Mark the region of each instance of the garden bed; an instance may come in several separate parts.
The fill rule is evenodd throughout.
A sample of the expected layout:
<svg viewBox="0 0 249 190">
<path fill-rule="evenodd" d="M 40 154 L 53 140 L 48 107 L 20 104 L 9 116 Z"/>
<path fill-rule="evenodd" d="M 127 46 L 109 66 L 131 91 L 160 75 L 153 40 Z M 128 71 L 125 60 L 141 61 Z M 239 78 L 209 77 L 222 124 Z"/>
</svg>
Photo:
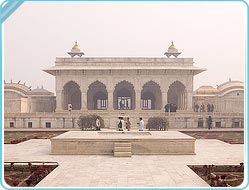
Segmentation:
<svg viewBox="0 0 249 190">
<path fill-rule="evenodd" d="M 4 177 L 5 181 L 9 186 L 16 187 L 33 187 L 37 184 L 51 172 L 58 166 L 58 162 L 5 162 L 4 165 Z"/>
<path fill-rule="evenodd" d="M 6 132 L 5 130 L 4 135 L 4 144 L 17 144 L 21 142 L 23 142 L 32 139 L 49 139 L 53 137 L 57 136 L 65 132 L 66 131 L 60 131 L 46 132 L 48 131 L 40 132 L 22 132 L 13 131 L 11 132 Z"/>
<path fill-rule="evenodd" d="M 208 131 L 182 131 L 182 133 L 184 133 L 193 137 L 197 139 L 215 139 L 232 144 L 243 144 L 244 142 L 244 132 L 242 131 Z"/>
<path fill-rule="evenodd" d="M 198 175 L 212 187 L 235 187 L 241 185 L 244 179 L 244 164 L 240 162 L 240 165 L 190 165 L 189 167 Z"/>
</svg>

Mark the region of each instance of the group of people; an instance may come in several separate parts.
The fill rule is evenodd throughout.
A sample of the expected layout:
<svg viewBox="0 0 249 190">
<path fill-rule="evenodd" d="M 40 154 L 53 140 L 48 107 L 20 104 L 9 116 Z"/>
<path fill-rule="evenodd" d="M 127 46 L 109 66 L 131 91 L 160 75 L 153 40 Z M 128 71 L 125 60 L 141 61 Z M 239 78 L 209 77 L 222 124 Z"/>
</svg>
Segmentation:
<svg viewBox="0 0 249 190">
<path fill-rule="evenodd" d="M 121 99 L 119 102 L 119 109 L 131 109 L 129 107 L 129 103 L 127 99 L 124 104 Z"/>
<path fill-rule="evenodd" d="M 166 104 L 164 108 L 165 108 L 165 112 L 176 112 L 177 108 L 177 105 L 172 103 L 167 103 L 169 104 Z"/>
<path fill-rule="evenodd" d="M 205 105 L 203 104 L 200 105 L 200 107 L 198 103 L 195 103 L 194 106 L 194 111 L 197 112 L 207 112 L 205 111 L 209 112 L 213 112 L 214 110 L 214 105 L 209 103 L 208 103 L 206 107 L 207 107 L 207 110 L 205 110 Z"/>
<path fill-rule="evenodd" d="M 131 123 L 129 117 L 127 117 L 126 122 L 125 122 L 123 117 L 119 117 L 117 123 L 117 131 L 123 131 L 127 130 L 130 131 L 131 129 Z M 143 131 L 144 129 L 144 122 L 142 118 L 140 118 L 140 122 L 136 124 L 140 125 L 139 126 L 139 131 Z"/>
</svg>

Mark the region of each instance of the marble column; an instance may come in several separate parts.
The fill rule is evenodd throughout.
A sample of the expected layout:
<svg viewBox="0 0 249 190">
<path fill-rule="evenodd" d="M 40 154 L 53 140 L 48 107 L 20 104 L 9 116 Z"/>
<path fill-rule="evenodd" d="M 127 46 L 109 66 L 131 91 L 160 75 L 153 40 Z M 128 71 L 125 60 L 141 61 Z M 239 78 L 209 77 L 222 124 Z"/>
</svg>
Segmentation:
<svg viewBox="0 0 249 190">
<path fill-rule="evenodd" d="M 184 90 L 183 95 L 183 101 L 182 106 L 183 104 L 182 109 L 185 110 L 186 110 L 186 92 Z"/>
<path fill-rule="evenodd" d="M 187 110 L 192 111 L 193 111 L 192 106 L 192 93 L 191 92 L 187 92 Z"/>
<path fill-rule="evenodd" d="M 61 111 L 62 111 L 62 105 L 63 104 L 62 100 L 63 102 L 62 97 L 62 91 L 57 91 L 56 94 L 56 112 Z"/>
<path fill-rule="evenodd" d="M 182 91 L 181 93 L 181 99 L 180 104 L 181 106 L 180 107 L 182 111 L 184 107 L 183 102 L 184 104 L 184 96 L 183 98 L 184 95 Z"/>
<path fill-rule="evenodd" d="M 85 91 L 81 91 L 81 109 L 82 111 L 86 111 L 87 109 L 87 92 Z"/>
<path fill-rule="evenodd" d="M 181 95 L 180 93 L 177 97 L 178 100 L 176 101 L 178 102 L 177 109 L 180 110 L 181 110 Z"/>
<path fill-rule="evenodd" d="M 113 91 L 108 91 L 108 108 L 106 109 L 110 110 L 113 110 Z"/>
<path fill-rule="evenodd" d="M 161 110 L 165 111 L 165 109 L 164 108 L 167 103 L 167 92 L 162 92 L 162 106 Z"/>
<path fill-rule="evenodd" d="M 135 103 L 136 101 L 135 106 L 135 110 L 141 110 L 141 90 L 137 90 L 135 93 Z"/>
</svg>

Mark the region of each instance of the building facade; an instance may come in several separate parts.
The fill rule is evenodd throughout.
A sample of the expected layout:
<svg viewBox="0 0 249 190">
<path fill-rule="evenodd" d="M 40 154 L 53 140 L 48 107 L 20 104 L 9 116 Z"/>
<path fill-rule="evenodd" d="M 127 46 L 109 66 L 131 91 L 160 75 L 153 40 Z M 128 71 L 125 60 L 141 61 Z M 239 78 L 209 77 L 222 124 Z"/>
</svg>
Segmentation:
<svg viewBox="0 0 249 190">
<path fill-rule="evenodd" d="M 25 86 L 26 92 L 25 97 L 33 97 L 32 92 L 37 91 L 36 98 L 33 102 L 41 102 L 37 105 L 27 98 L 27 105 L 24 98 L 20 98 L 21 109 L 16 111 L 14 107 L 5 109 L 5 119 L 6 123 L 5 127 L 10 127 L 9 122 L 15 118 L 15 126 L 20 127 L 27 127 L 27 117 L 33 119 L 34 127 L 72 128 L 76 127 L 76 122 L 78 117 L 83 114 L 98 114 L 104 118 L 106 127 L 115 128 L 117 117 L 121 115 L 130 117 L 135 129 L 138 117 L 143 117 L 145 121 L 152 116 L 163 116 L 168 117 L 172 128 L 182 128 L 205 127 L 205 117 L 209 114 L 213 115 L 214 121 L 221 122 L 220 127 L 233 127 L 233 120 L 235 116 L 240 123 L 235 127 L 243 127 L 244 100 L 243 96 L 244 90 L 243 83 L 236 81 L 232 81 L 222 84 L 218 88 L 208 87 L 201 87 L 194 92 L 193 89 L 194 76 L 206 70 L 195 66 L 192 58 L 177 58 L 180 54 L 172 43 L 165 54 L 167 57 L 154 58 L 136 57 L 82 57 L 83 53 L 76 42 L 71 51 L 67 53 L 72 57 L 56 58 L 54 66 L 43 71 L 55 76 L 56 86 L 56 102 L 50 92 L 45 95 L 44 89 L 28 90 Z M 215 106 L 212 111 L 196 111 L 196 105 L 203 105 L 202 104 Z M 165 109 L 167 104 L 175 105 L 176 113 Z M 6 85 L 5 96 L 6 102 L 10 96 Z M 69 103 L 73 108 L 69 115 L 68 108 Z M 200 117 L 204 121 L 202 126 Z"/>
<path fill-rule="evenodd" d="M 11 83 L 5 83 L 4 86 L 4 113 L 25 113 L 46 112 L 51 112 L 55 111 L 55 97 L 53 93 L 46 90 L 42 87 L 37 87 L 36 89 L 32 89 L 24 84 L 9 82 Z"/>
</svg>

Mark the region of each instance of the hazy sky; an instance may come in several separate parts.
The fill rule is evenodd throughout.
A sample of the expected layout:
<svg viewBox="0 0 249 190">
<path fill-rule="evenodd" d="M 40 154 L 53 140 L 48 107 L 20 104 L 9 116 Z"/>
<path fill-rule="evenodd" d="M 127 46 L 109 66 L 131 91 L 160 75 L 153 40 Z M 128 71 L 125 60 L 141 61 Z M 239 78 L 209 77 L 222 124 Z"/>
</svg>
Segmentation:
<svg viewBox="0 0 249 190">
<path fill-rule="evenodd" d="M 68 53 L 77 40 L 82 51 L 89 57 L 102 56 L 110 56 L 161 57 L 168 48 L 173 40 L 176 48 L 183 53 L 178 57 L 185 58 L 194 58 L 194 66 L 206 68 L 208 70 L 194 77 L 194 90 L 202 85 L 210 85 L 215 86 L 231 79 L 244 81 L 246 26 L 246 6 L 240 2 L 142 2 L 24 2 L 4 23 L 4 79 L 8 82 L 12 79 L 15 83 L 20 80 L 33 88 L 43 85 L 45 89 L 55 92 L 55 81 L 53 76 L 41 70 L 54 66 L 55 57 L 69 57 Z"/>
</svg>

